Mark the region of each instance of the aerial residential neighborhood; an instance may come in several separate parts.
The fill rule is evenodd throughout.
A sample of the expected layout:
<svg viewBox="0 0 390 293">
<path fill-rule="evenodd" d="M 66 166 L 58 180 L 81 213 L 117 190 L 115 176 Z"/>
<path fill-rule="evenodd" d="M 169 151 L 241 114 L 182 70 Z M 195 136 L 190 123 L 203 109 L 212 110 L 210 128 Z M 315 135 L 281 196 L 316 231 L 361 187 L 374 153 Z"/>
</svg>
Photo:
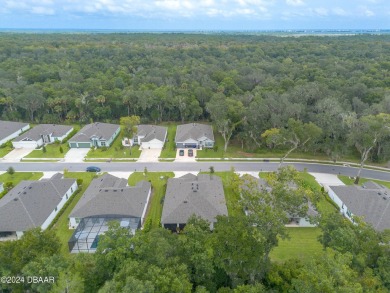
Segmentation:
<svg viewBox="0 0 390 293">
<path fill-rule="evenodd" d="M 294 22 L 302 12 L 310 12 L 305 21 L 294 25 L 301 26 L 314 17 L 322 20 L 343 16 L 348 24 L 376 18 L 385 8 L 381 0 L 338 5 L 306 1 L 145 1 L 101 1 L 97 4 L 80 1 L 58 8 L 56 0 L 16 4 L 9 0 L 0 9 L 0 21 L 10 25 L 45 15 L 49 21 L 61 22 L 61 11 L 65 9 L 75 26 L 93 15 L 103 31 L 28 31 L 0 31 L 0 292 L 98 292 L 203 293 L 290 292 L 390 292 L 390 242 L 390 35 L 388 30 L 360 30 L 204 31 L 163 31 L 166 23 L 174 23 L 177 13 L 190 26 L 196 13 L 201 13 L 196 22 L 200 29 L 212 19 L 222 18 L 228 24 L 236 17 L 244 25 L 254 17 L 260 22 L 273 17 L 269 12 L 278 7 L 281 23 Z M 108 30 L 104 27 L 121 21 L 105 18 L 112 13 L 133 24 L 164 15 L 159 32 Z M 138 6 L 144 7 L 148 14 L 137 13 Z M 9 16 L 16 9 L 23 18 Z"/>
</svg>

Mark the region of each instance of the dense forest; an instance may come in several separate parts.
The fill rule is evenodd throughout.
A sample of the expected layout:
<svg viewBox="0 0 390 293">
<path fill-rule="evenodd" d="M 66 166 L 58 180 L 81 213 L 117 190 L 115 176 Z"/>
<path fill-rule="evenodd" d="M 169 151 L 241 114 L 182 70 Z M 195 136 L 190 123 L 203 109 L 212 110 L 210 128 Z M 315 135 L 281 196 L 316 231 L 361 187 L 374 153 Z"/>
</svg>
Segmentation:
<svg viewBox="0 0 390 293">
<path fill-rule="evenodd" d="M 231 140 L 251 152 L 261 147 L 276 148 L 299 148 L 303 151 L 326 154 L 333 160 L 338 160 L 351 152 L 363 161 L 384 162 L 390 158 L 390 143 L 388 127 L 380 129 L 379 125 L 389 123 L 390 103 L 390 36 L 385 35 L 278 37 L 273 36 L 170 34 L 10 34 L 2 33 L 0 37 L 0 118 L 8 120 L 20 120 L 44 123 L 88 123 L 92 121 L 118 121 L 121 116 L 139 115 L 144 123 L 159 123 L 163 121 L 211 121 L 225 140 L 225 148 Z M 318 128 L 309 127 L 313 136 L 309 144 L 304 137 L 298 143 L 283 135 L 283 129 L 291 130 L 297 122 L 299 131 L 312 124 Z M 371 137 L 361 137 L 361 133 L 372 133 Z"/>
<path fill-rule="evenodd" d="M 307 199 L 315 203 L 324 195 L 304 183 L 293 168 L 282 168 L 276 173 L 270 174 L 267 180 L 273 191 L 259 190 L 256 181 L 242 180 L 232 172 L 231 188 L 241 193 L 241 199 L 236 202 L 235 213 L 218 217 L 211 234 L 209 222 L 196 217 L 190 218 L 184 229 L 177 234 L 163 228 L 153 228 L 148 224 L 134 235 L 128 229 L 120 227 L 119 222 L 112 222 L 108 231 L 100 237 L 96 253 L 69 254 L 64 252 L 54 230 L 44 230 L 34 229 L 26 232 L 20 240 L 0 242 L 0 276 L 18 276 L 26 280 L 19 283 L 2 280 L 0 288 L 14 292 L 49 292 L 102 293 L 123 292 L 152 293 L 189 292 L 204 293 L 209 292 L 230 293 L 293 292 L 333 293 L 338 292 L 390 292 L 390 261 L 389 230 L 380 233 L 356 217 L 356 225 L 340 215 L 335 208 L 310 219 L 318 223 L 321 233 L 318 239 L 324 248 L 306 258 L 290 258 L 283 262 L 271 261 L 270 252 L 277 246 L 280 239 L 288 237 L 288 229 L 300 229 L 285 227 L 291 213 L 304 215 L 307 211 Z M 53 277 L 56 282 L 27 282 L 29 276 Z"/>
</svg>

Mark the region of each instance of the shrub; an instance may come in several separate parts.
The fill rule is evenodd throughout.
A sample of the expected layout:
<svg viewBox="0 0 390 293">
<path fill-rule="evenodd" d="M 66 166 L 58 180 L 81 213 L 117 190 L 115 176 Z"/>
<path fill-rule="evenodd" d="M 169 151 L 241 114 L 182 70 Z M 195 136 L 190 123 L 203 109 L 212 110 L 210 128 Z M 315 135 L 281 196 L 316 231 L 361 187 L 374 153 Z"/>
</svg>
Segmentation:
<svg viewBox="0 0 390 293">
<path fill-rule="evenodd" d="M 77 185 L 80 186 L 83 184 L 83 179 L 82 178 L 78 178 L 77 181 Z"/>
<path fill-rule="evenodd" d="M 215 151 L 213 152 L 217 152 L 219 148 L 218 145 L 214 145 L 213 150 Z"/>
<path fill-rule="evenodd" d="M 108 148 L 105 146 L 101 148 L 102 153 L 103 152 L 107 151 Z"/>
<path fill-rule="evenodd" d="M 14 186 L 13 182 L 11 181 L 4 183 L 4 189 L 8 191 L 12 189 Z"/>
<path fill-rule="evenodd" d="M 14 168 L 11 166 L 7 169 L 7 173 L 10 175 L 13 175 L 15 172 Z"/>
<path fill-rule="evenodd" d="M 61 154 L 64 152 L 62 146 L 60 146 L 59 150 Z"/>
<path fill-rule="evenodd" d="M 45 146 L 43 146 L 42 149 L 43 153 L 46 153 L 47 151 Z"/>
<path fill-rule="evenodd" d="M 210 166 L 209 169 L 210 170 L 210 174 L 213 174 L 215 171 L 213 166 Z"/>
</svg>

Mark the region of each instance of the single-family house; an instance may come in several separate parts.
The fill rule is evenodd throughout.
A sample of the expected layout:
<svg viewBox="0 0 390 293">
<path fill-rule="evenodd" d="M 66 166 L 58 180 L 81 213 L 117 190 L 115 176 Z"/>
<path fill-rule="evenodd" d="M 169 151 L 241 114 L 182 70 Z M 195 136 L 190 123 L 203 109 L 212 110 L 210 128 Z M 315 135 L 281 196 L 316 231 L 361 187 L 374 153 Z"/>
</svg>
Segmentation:
<svg viewBox="0 0 390 293">
<path fill-rule="evenodd" d="M 0 146 L 4 144 L 18 136 L 25 131 L 27 131 L 30 127 L 31 126 L 27 123 L 15 122 L 7 121 L 0 121 Z"/>
<path fill-rule="evenodd" d="M 36 148 L 40 147 L 44 145 L 53 143 L 57 141 L 62 142 L 73 130 L 73 126 L 50 124 L 41 124 L 34 127 L 28 131 L 24 133 L 12 141 L 13 146 L 16 148 Z"/>
<path fill-rule="evenodd" d="M 4 239 L 19 239 L 23 234 L 27 230 L 38 227 L 42 228 L 43 230 L 47 228 L 64 205 L 77 189 L 78 187 L 75 179 L 66 179 L 62 178 L 62 174 L 58 173 L 48 179 L 43 179 L 39 181 L 22 181 L 5 195 L 0 201 L 0 237 Z"/>
<path fill-rule="evenodd" d="M 190 123 L 188 124 L 178 125 L 177 127 L 176 134 L 175 138 L 176 148 L 195 148 L 199 149 L 202 148 L 213 148 L 215 142 L 214 137 L 212 126 L 204 124 L 194 123 Z"/>
<path fill-rule="evenodd" d="M 79 201 L 70 214 L 69 219 L 69 228 L 76 229 L 68 243 L 70 252 L 95 252 L 98 242 L 99 236 L 105 233 L 108 229 L 108 223 L 111 221 L 118 221 L 121 227 L 127 228 L 133 232 L 141 227 L 144 221 L 151 192 L 151 183 L 146 181 L 141 181 L 135 186 L 128 186 L 126 179 L 116 177 L 109 174 L 106 174 L 93 180 Z"/>
<path fill-rule="evenodd" d="M 344 186 L 329 186 L 328 194 L 333 201 L 338 205 L 342 214 L 353 222 L 354 222 L 353 215 L 363 217 L 364 221 L 372 225 L 373 228 L 378 231 L 382 231 L 386 229 L 390 229 L 390 189 L 377 183 L 372 181 L 368 181 L 361 186 L 352 185 Z"/>
<path fill-rule="evenodd" d="M 221 179 L 217 176 L 205 174 L 199 174 L 198 176 L 191 174 L 187 174 L 181 177 L 168 179 L 167 187 L 163 207 L 161 222 L 162 226 L 173 231 L 184 228 L 189 218 L 193 215 L 198 216 L 210 222 L 210 229 L 213 229 L 217 215 L 228 215 L 225 197 Z"/>
<path fill-rule="evenodd" d="M 137 132 L 134 136 L 132 140 L 132 144 L 140 145 L 140 149 L 162 149 L 166 140 L 167 136 L 167 127 L 152 125 L 138 125 Z"/>
<path fill-rule="evenodd" d="M 106 123 L 97 122 L 90 124 L 86 125 L 76 134 L 69 140 L 69 148 L 80 148 L 103 147 L 109 147 L 118 135 L 120 131 L 120 125 Z"/>
<path fill-rule="evenodd" d="M 315 227 L 316 225 L 311 219 L 316 216 L 318 216 L 318 212 L 311 202 L 312 201 L 307 201 L 307 211 L 304 216 L 292 213 L 286 212 L 286 215 L 288 219 L 288 223 L 286 223 L 286 226 L 297 227 Z M 241 185 L 241 191 L 250 190 L 249 186 L 259 188 L 257 189 L 271 193 L 273 188 L 267 183 L 267 181 L 262 178 L 256 178 L 250 175 L 243 175 L 243 182 Z M 287 184 L 288 188 L 294 189 L 298 188 L 295 182 L 288 182 Z M 245 214 L 248 215 L 249 211 L 245 209 Z"/>
</svg>

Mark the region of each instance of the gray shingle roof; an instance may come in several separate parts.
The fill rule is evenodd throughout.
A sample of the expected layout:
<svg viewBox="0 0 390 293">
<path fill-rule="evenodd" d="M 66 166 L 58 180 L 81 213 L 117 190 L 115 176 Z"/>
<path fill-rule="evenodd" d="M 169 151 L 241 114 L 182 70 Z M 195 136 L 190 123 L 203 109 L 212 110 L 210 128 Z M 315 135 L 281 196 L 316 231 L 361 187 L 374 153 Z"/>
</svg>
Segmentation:
<svg viewBox="0 0 390 293">
<path fill-rule="evenodd" d="M 25 231 L 31 228 L 40 227 L 46 220 L 60 202 L 65 194 L 75 182 L 75 179 L 60 179 L 57 177 L 38 181 L 23 181 L 5 195 L 0 201 L 0 231 Z"/>
<path fill-rule="evenodd" d="M 386 229 L 390 229 L 390 190 L 374 182 L 367 182 L 361 187 L 353 185 L 351 186 L 329 186 L 354 215 L 359 216 L 363 216 L 365 221 L 373 226 L 373 228 L 379 231 Z"/>
<path fill-rule="evenodd" d="M 189 217 L 194 214 L 207 220 L 211 223 L 216 222 L 216 215 L 227 215 L 228 213 L 221 179 L 216 176 L 212 176 L 205 174 L 200 174 L 197 176 L 188 174 L 178 178 L 172 178 L 168 179 L 166 194 L 165 196 L 161 222 L 164 224 L 186 223 Z"/>
<path fill-rule="evenodd" d="M 26 123 L 15 122 L 5 121 L 0 121 L 0 140 L 1 140 L 7 137 L 23 128 L 28 125 L 30 124 Z"/>
<path fill-rule="evenodd" d="M 90 124 L 86 125 L 75 135 L 68 141 L 71 142 L 89 142 L 91 141 L 91 137 L 96 136 L 101 140 L 109 140 L 117 130 L 120 126 L 116 124 L 103 123 L 99 122 L 97 122 Z"/>
<path fill-rule="evenodd" d="M 161 140 L 159 141 L 165 142 L 165 140 L 167 132 L 167 127 L 152 125 L 139 125 L 137 129 L 137 135 L 140 136 L 144 136 L 144 138 L 142 138 L 141 142 L 148 142 L 154 139 Z"/>
<path fill-rule="evenodd" d="M 127 186 L 127 180 L 118 178 L 109 174 L 105 174 L 102 176 L 93 180 L 71 213 L 70 217 L 82 218 L 102 215 L 111 216 L 118 215 L 122 216 L 141 217 L 144 209 L 151 186 L 150 182 L 142 181 L 135 186 Z"/>
<path fill-rule="evenodd" d="M 195 123 L 190 123 L 188 124 L 178 125 L 176 131 L 175 142 L 182 142 L 191 139 L 197 140 L 203 137 L 205 137 L 213 141 L 214 141 L 214 136 L 212 127 L 210 125 Z"/>
<path fill-rule="evenodd" d="M 54 137 L 60 137 L 65 135 L 74 128 L 71 126 L 64 125 L 48 124 L 41 124 L 34 127 L 28 131 L 24 133 L 18 137 L 13 140 L 16 141 L 23 141 L 21 140 L 38 141 L 41 137 L 41 135 L 50 135 L 50 134 Z"/>
</svg>

